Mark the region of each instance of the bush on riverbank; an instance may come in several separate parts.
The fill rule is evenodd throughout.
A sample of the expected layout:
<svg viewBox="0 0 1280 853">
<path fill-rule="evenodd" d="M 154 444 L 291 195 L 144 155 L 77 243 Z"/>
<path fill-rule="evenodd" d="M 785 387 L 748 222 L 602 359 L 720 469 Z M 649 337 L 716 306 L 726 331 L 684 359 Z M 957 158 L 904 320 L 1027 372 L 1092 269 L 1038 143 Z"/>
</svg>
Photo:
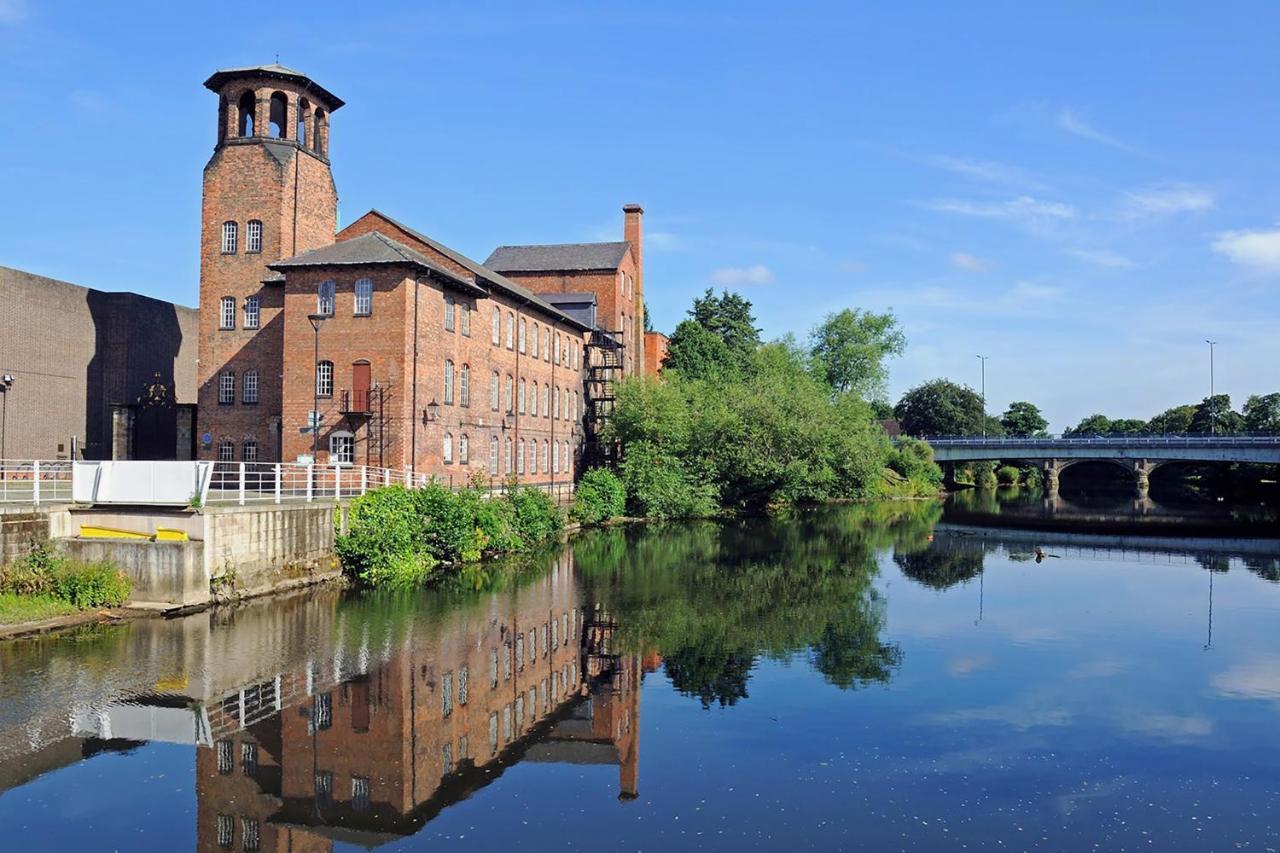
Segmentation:
<svg viewBox="0 0 1280 853">
<path fill-rule="evenodd" d="M 414 491 L 398 486 L 373 490 L 353 501 L 348 518 L 348 532 L 337 537 L 336 549 L 345 572 L 357 581 L 370 586 L 418 583 L 453 570 L 444 568 L 474 562 L 487 555 L 524 551 L 555 538 L 563 528 L 563 515 L 548 495 L 533 487 L 510 485 L 504 495 L 492 496 L 476 486 L 454 491 L 436 481 Z"/>
<path fill-rule="evenodd" d="M 47 543 L 36 546 L 27 556 L 0 568 L 0 593 L 34 600 L 42 600 L 50 605 L 44 609 L 59 609 L 52 602 L 61 602 L 75 609 L 119 606 L 129 599 L 131 583 L 128 577 L 113 564 L 108 562 L 87 563 L 69 558 Z"/>
<path fill-rule="evenodd" d="M 625 511 L 626 490 L 620 478 L 613 472 L 604 468 L 594 468 L 584 473 L 575 490 L 575 502 L 571 512 L 572 518 L 582 524 L 597 524 L 622 515 Z"/>
<path fill-rule="evenodd" d="M 999 485 L 1006 486 L 1014 486 L 1018 485 L 1021 479 L 1021 471 L 1017 467 L 1010 465 L 1003 465 L 998 468 L 995 473 L 996 480 Z"/>
</svg>

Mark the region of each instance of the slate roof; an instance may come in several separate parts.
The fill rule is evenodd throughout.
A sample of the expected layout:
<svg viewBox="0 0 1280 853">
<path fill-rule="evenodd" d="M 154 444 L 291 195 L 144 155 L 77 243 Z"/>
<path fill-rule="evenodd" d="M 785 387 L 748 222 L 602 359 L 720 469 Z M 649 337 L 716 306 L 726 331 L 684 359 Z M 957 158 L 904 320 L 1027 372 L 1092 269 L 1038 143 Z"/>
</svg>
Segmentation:
<svg viewBox="0 0 1280 853">
<path fill-rule="evenodd" d="M 374 214 L 454 261 L 473 273 L 477 279 L 539 307 L 551 314 L 556 315 L 588 330 L 593 328 L 552 305 L 541 295 L 506 277 L 486 264 L 481 264 L 385 214 L 374 208 L 370 213 Z"/>
<path fill-rule="evenodd" d="M 617 242 L 512 246 L 501 246 L 494 250 L 484 264 L 498 271 L 522 272 L 606 270 L 617 269 L 630 247 L 628 242 Z"/>
<path fill-rule="evenodd" d="M 583 324 L 594 329 L 596 324 L 597 297 L 593 291 L 579 292 L 547 293 L 542 294 L 543 298 L 563 312 L 573 317 Z"/>
<path fill-rule="evenodd" d="M 430 260 L 418 252 L 377 232 L 371 232 L 364 235 L 305 252 L 290 258 L 269 264 L 268 268 L 282 273 L 292 269 L 327 266 L 368 265 L 407 265 L 446 281 L 455 286 L 479 296 L 487 295 L 485 290 L 477 285 L 475 281 L 456 274 Z"/>
<path fill-rule="evenodd" d="M 289 80 L 296 83 L 300 83 L 308 90 L 320 96 L 325 100 L 330 111 L 338 110 L 345 102 L 332 93 L 317 84 L 303 73 L 276 63 L 272 64 L 232 68 L 215 71 L 204 83 L 205 87 L 217 93 L 227 81 L 238 77 L 255 76 Z"/>
</svg>

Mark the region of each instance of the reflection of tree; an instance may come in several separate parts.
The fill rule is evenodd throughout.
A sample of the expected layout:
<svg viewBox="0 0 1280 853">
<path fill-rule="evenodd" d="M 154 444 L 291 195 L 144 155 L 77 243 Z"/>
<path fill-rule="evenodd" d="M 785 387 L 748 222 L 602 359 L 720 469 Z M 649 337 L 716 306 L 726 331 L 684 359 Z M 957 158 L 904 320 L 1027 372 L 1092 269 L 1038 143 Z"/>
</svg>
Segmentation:
<svg viewBox="0 0 1280 853">
<path fill-rule="evenodd" d="M 898 550 L 894 556 L 894 561 L 906 576 L 925 586 L 941 590 L 976 577 L 983 569 L 985 550 L 981 543 L 946 539 L 936 541 L 924 550 L 909 552 Z"/>
<path fill-rule="evenodd" d="M 1280 558 L 1252 557 L 1244 558 L 1244 564 L 1247 569 L 1264 579 L 1273 582 L 1280 583 Z"/>
<path fill-rule="evenodd" d="M 620 625 L 617 640 L 632 650 L 655 649 L 664 657 L 667 675 L 679 691 L 700 700 L 704 706 L 731 705 L 746 697 L 751 668 L 760 657 L 782 659 L 808 649 L 810 663 L 831 683 L 846 689 L 887 681 L 901 661 L 900 649 L 879 639 L 884 625 L 884 602 L 871 583 L 878 572 L 876 552 L 894 546 L 918 547 L 926 541 L 940 510 L 934 503 L 796 509 L 777 516 L 720 524 L 705 522 L 594 531 L 580 538 L 573 547 L 592 599 L 601 602 Z"/>
</svg>

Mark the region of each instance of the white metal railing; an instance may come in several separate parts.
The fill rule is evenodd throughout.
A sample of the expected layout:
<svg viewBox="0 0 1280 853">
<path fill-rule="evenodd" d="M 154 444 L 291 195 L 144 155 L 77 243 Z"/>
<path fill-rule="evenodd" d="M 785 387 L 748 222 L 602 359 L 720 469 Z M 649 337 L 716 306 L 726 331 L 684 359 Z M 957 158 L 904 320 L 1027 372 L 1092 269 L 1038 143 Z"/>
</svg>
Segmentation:
<svg viewBox="0 0 1280 853">
<path fill-rule="evenodd" d="M 70 502 L 72 498 L 72 463 L 68 460 L 0 460 L 0 504 L 35 505 Z"/>
<path fill-rule="evenodd" d="M 1091 446 L 1147 446 L 1170 447 L 1265 447 L 1280 446 L 1280 436 L 1270 435 L 1236 435 L 1222 436 L 1200 435 L 1177 435 L 1159 436 L 1134 434 L 1130 435 L 1096 436 L 1061 436 L 1018 438 L 1014 437 L 924 437 L 925 441 L 935 447 L 980 446 L 1009 446 L 1045 448 Z"/>
</svg>

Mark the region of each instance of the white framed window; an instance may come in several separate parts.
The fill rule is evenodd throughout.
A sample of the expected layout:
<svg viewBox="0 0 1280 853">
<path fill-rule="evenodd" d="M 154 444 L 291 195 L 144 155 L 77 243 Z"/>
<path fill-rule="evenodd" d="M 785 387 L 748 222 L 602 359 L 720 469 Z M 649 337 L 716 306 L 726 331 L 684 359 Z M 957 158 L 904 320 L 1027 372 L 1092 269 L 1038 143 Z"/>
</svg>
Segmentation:
<svg viewBox="0 0 1280 853">
<path fill-rule="evenodd" d="M 461 367 L 459 378 L 459 401 L 461 406 L 465 407 L 469 407 L 470 401 L 470 370 L 469 365 L 464 363 Z"/>
<path fill-rule="evenodd" d="M 247 404 L 257 404 L 259 401 L 259 377 L 257 369 L 249 369 L 244 372 L 242 382 L 242 401 Z"/>
<path fill-rule="evenodd" d="M 549 469 L 549 448 L 548 441 L 544 438 L 542 445 L 542 470 L 545 474 Z"/>
<path fill-rule="evenodd" d="M 550 384 L 543 386 L 543 416 L 548 418 L 552 415 L 551 396 L 551 388 Z"/>
<path fill-rule="evenodd" d="M 514 384 L 513 378 L 509 373 L 506 377 L 504 403 L 503 412 L 510 412 L 513 410 Z"/>
<path fill-rule="evenodd" d="M 352 776 L 352 791 L 351 806 L 353 810 L 359 812 L 368 811 L 371 805 L 370 794 L 370 781 L 368 777 L 364 777 Z"/>
<path fill-rule="evenodd" d="M 251 220 L 247 223 L 246 246 L 246 253 L 260 253 L 262 250 L 262 222 L 258 220 Z"/>
<path fill-rule="evenodd" d="M 235 830 L 235 821 L 233 816 L 224 814 L 217 814 L 217 843 L 220 848 L 229 850 L 233 848 L 234 844 Z"/>
<path fill-rule="evenodd" d="M 260 326 L 260 298 L 254 294 L 245 298 L 244 307 L 244 329 L 258 329 Z"/>
<path fill-rule="evenodd" d="M 355 282 L 354 291 L 354 315 L 359 316 L 370 316 L 372 312 L 372 305 L 373 283 L 369 278 L 361 278 Z"/>
<path fill-rule="evenodd" d="M 580 398 L 579 393 L 576 389 L 573 393 L 571 413 L 571 419 L 577 421 L 580 417 Z"/>
<path fill-rule="evenodd" d="M 550 328 L 544 326 L 543 331 L 543 357 L 544 361 L 550 361 L 551 351 L 551 335 Z"/>
<path fill-rule="evenodd" d="M 490 400 L 491 410 L 498 411 L 500 403 L 500 380 L 498 372 L 494 371 L 491 377 Z"/>
<path fill-rule="evenodd" d="M 555 362 L 559 362 L 560 358 L 560 334 L 557 332 L 554 337 L 553 346 L 553 351 L 552 360 Z"/>
<path fill-rule="evenodd" d="M 489 474 L 496 476 L 499 472 L 499 443 L 497 435 L 491 435 L 490 440 Z"/>
<path fill-rule="evenodd" d="M 537 322 L 532 322 L 531 327 L 530 352 L 531 357 L 535 359 L 539 357 L 539 328 Z"/>
<path fill-rule="evenodd" d="M 517 473 L 523 475 L 525 472 L 525 460 L 526 442 L 522 437 L 518 442 L 516 462 L 517 462 Z M 518 653 L 522 660 L 522 647 L 517 640 Z"/>
<path fill-rule="evenodd" d="M 562 455 L 563 455 L 561 468 L 563 472 L 567 474 L 571 472 L 570 459 L 570 451 L 571 447 L 570 442 L 566 440 L 562 445 Z"/>
<path fill-rule="evenodd" d="M 553 389 L 553 396 L 552 417 L 559 418 L 560 414 L 560 390 L 558 386 Z"/>
<path fill-rule="evenodd" d="M 558 473 L 560 468 L 560 442 L 557 440 L 552 443 L 552 465 L 551 469 L 552 473 Z"/>
<path fill-rule="evenodd" d="M 217 456 L 219 462 L 233 462 L 235 458 L 235 443 L 227 438 L 219 442 Z"/>
<path fill-rule="evenodd" d="M 332 397 L 334 376 L 333 362 L 325 360 L 317 363 L 316 370 L 316 396 L 321 397 Z"/>
<path fill-rule="evenodd" d="M 468 435 L 464 433 L 460 436 L 459 441 L 458 455 L 460 464 L 465 465 L 469 464 L 469 440 Z"/>
<path fill-rule="evenodd" d="M 326 316 L 333 316 L 335 312 L 335 300 L 336 286 L 334 280 L 326 280 L 319 284 L 317 292 L 317 313 Z"/>
<path fill-rule="evenodd" d="M 505 344 L 507 349 L 514 349 L 515 327 L 514 313 L 508 310 L 506 324 Z"/>
<path fill-rule="evenodd" d="M 230 330 L 235 329 L 236 309 L 236 301 L 234 297 L 227 296 L 221 298 L 220 305 L 219 328 L 222 330 Z"/>
<path fill-rule="evenodd" d="M 527 339 L 527 323 L 526 318 L 521 317 L 519 321 L 518 344 L 518 348 L 519 352 L 524 353 L 526 352 Z"/>
<path fill-rule="evenodd" d="M 504 474 L 511 474 L 513 470 L 513 441 L 511 437 L 505 438 L 504 455 Z"/>
<path fill-rule="evenodd" d="M 222 405 L 228 405 L 235 403 L 235 394 L 236 378 L 234 372 L 230 371 L 224 371 L 219 378 L 219 383 L 218 402 Z"/>
<path fill-rule="evenodd" d="M 454 460 L 453 453 L 453 438 L 451 433 L 444 433 L 442 449 L 443 462 L 446 464 L 452 464 Z"/>
<path fill-rule="evenodd" d="M 238 249 L 238 223 L 234 221 L 227 221 L 222 224 L 221 239 L 221 250 L 223 254 L 235 254 Z"/>
<path fill-rule="evenodd" d="M 355 453 L 354 436 L 349 432 L 335 432 L 330 437 L 330 453 L 331 463 L 337 465 L 354 465 Z"/>
<path fill-rule="evenodd" d="M 496 346 L 500 345 L 501 327 L 501 312 L 499 308 L 495 306 L 492 310 L 492 344 Z"/>
<path fill-rule="evenodd" d="M 531 385 L 529 401 L 529 412 L 531 416 L 537 416 L 538 412 L 538 385 L 535 380 Z"/>
<path fill-rule="evenodd" d="M 531 474 L 537 474 L 537 463 L 536 440 L 532 440 L 528 448 L 528 467 Z"/>
<path fill-rule="evenodd" d="M 455 300 L 453 294 L 444 294 L 444 329 L 452 333 L 455 329 Z"/>
<path fill-rule="evenodd" d="M 470 337 L 471 333 L 471 313 L 472 309 L 468 303 L 464 302 L 459 304 L 461 332 L 462 335 Z"/>
<path fill-rule="evenodd" d="M 248 463 L 254 463 L 258 461 L 258 444 L 256 440 L 249 439 L 241 443 L 241 461 Z"/>
<path fill-rule="evenodd" d="M 447 405 L 452 405 L 454 402 L 454 363 L 447 358 L 444 365 L 443 384 L 443 394 L 444 398 L 443 402 Z"/>
<path fill-rule="evenodd" d="M 518 396 L 517 400 L 518 410 L 521 414 L 524 414 L 526 410 L 526 381 L 521 377 L 518 388 Z"/>
</svg>

